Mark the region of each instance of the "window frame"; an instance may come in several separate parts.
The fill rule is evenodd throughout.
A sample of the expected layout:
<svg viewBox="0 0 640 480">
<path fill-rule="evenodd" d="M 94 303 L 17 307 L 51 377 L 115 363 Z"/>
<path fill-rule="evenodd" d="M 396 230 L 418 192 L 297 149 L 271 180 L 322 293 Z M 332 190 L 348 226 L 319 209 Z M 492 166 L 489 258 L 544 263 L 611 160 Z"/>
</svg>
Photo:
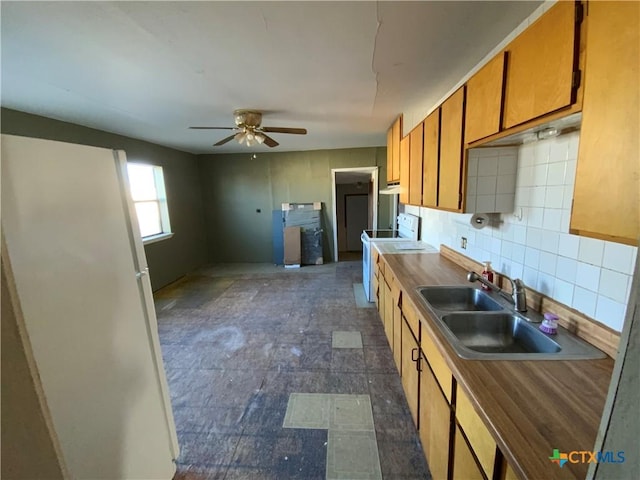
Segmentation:
<svg viewBox="0 0 640 480">
<path fill-rule="evenodd" d="M 138 222 L 138 233 L 141 237 L 143 245 L 147 245 L 171 238 L 174 234 L 171 229 L 165 183 L 164 178 L 163 167 L 149 163 L 132 161 L 127 163 L 127 174 L 129 174 L 129 165 L 143 166 L 152 168 L 154 179 L 154 184 L 156 192 L 156 198 L 151 200 L 134 200 L 132 195 L 133 209 L 136 213 L 136 219 Z M 140 223 L 137 214 L 136 204 L 141 203 L 147 203 L 152 202 L 157 203 L 158 208 L 161 232 L 143 237 L 140 231 Z M 131 179 L 129 175 L 129 187 L 131 196 Z"/>
</svg>

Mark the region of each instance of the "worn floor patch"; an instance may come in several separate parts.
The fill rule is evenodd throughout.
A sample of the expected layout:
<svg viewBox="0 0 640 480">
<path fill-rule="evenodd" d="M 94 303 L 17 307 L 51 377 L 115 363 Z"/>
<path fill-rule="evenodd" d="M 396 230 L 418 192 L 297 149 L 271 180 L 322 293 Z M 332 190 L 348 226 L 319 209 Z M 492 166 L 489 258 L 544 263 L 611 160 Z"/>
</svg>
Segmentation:
<svg viewBox="0 0 640 480">
<path fill-rule="evenodd" d="M 284 429 L 285 428 L 329 429 L 330 394 L 316 394 L 292 393 L 290 396 L 283 424 Z"/>
<path fill-rule="evenodd" d="M 382 480 L 380 464 L 375 433 L 374 431 L 337 431 L 329 430 L 328 435 L 326 480 L 342 480 L 346 479 L 355 480 L 360 479 Z"/>
<path fill-rule="evenodd" d="M 357 331 L 332 331 L 332 348 L 363 348 L 362 339 L 361 333 Z"/>
</svg>

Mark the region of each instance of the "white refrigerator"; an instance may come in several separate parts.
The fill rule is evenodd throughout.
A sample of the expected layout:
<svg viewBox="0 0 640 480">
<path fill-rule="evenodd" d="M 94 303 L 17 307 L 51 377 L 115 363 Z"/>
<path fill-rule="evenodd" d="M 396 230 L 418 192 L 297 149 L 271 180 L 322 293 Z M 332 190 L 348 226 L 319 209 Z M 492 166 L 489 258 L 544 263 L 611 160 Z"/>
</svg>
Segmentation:
<svg viewBox="0 0 640 480">
<path fill-rule="evenodd" d="M 2 212 L 3 260 L 9 264 L 23 328 L 31 348 L 54 436 L 69 478 L 140 479 L 171 479 L 175 472 L 175 460 L 179 451 L 160 347 L 154 306 L 145 255 L 128 186 L 125 152 L 121 151 L 2 134 Z"/>
</svg>

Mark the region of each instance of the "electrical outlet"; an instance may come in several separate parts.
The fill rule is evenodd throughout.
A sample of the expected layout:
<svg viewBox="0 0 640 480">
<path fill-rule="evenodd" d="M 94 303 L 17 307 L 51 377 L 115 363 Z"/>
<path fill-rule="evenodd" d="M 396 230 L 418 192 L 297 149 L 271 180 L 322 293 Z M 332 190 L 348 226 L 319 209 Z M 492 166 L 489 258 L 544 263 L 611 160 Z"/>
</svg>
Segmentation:
<svg viewBox="0 0 640 480">
<path fill-rule="evenodd" d="M 467 238 L 465 237 L 461 237 L 461 247 L 462 249 L 466 249 L 467 247 Z"/>
</svg>

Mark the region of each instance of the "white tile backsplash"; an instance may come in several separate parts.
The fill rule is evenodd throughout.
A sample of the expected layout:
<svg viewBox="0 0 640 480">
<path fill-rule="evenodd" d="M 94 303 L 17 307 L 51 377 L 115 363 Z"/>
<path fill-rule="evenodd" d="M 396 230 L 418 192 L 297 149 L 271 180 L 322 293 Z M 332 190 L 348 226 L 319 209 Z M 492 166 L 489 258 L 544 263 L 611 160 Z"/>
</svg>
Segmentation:
<svg viewBox="0 0 640 480">
<path fill-rule="evenodd" d="M 609 242 L 604 242 L 605 244 L 604 248 L 603 265 L 610 269 L 629 275 L 633 274 L 633 270 L 637 253 L 637 248 L 621 244 Z"/>
<path fill-rule="evenodd" d="M 628 292 L 629 276 L 615 271 L 603 268 L 601 271 L 599 293 L 620 303 L 626 302 Z"/>
<path fill-rule="evenodd" d="M 490 260 L 495 269 L 513 278 L 522 278 L 525 284 L 619 331 L 622 327 L 637 251 L 635 247 L 569 234 L 569 223 L 579 139 L 579 132 L 518 147 L 517 162 L 512 158 L 503 161 L 498 149 L 488 149 L 474 160 L 469 157 L 469 166 L 487 172 L 495 167 L 499 175 L 513 175 L 509 168 L 516 168 L 515 212 L 522 212 L 522 217 L 507 213 L 501 214 L 502 223 L 479 230 L 473 229 L 469 223 L 471 215 L 406 206 L 408 212 L 422 216 L 422 240 L 437 246 L 444 244 L 480 262 Z M 469 247 L 465 250 L 460 249 L 460 236 L 466 236 Z M 488 158 L 497 158 L 496 162 L 491 161 L 482 168 L 481 163 Z M 484 183 L 483 188 L 490 189 L 490 185 Z M 498 178 L 496 187 L 501 186 Z"/>
<path fill-rule="evenodd" d="M 586 237 L 580 237 L 580 244 L 578 254 L 578 260 L 587 263 L 598 266 L 602 266 L 602 261 L 604 249 L 604 242 L 600 240 Z"/>
<path fill-rule="evenodd" d="M 598 292 L 600 281 L 600 267 L 578 261 L 577 263 L 576 276 L 576 284 L 586 289 L 594 292 Z"/>
</svg>

